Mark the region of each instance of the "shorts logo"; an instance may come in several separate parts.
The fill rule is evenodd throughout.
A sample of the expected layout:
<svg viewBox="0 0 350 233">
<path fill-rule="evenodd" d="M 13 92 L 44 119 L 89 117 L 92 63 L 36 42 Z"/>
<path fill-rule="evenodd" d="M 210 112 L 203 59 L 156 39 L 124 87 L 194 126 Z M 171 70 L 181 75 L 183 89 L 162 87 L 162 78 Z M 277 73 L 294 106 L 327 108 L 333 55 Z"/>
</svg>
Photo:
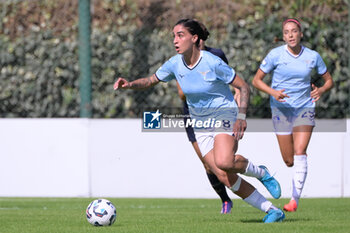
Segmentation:
<svg viewBox="0 0 350 233">
<path fill-rule="evenodd" d="M 155 112 L 144 112 L 143 115 L 143 128 L 146 129 L 160 129 L 161 127 L 161 117 L 160 117 L 162 113 L 158 112 L 160 111 L 158 110 Z"/>
</svg>

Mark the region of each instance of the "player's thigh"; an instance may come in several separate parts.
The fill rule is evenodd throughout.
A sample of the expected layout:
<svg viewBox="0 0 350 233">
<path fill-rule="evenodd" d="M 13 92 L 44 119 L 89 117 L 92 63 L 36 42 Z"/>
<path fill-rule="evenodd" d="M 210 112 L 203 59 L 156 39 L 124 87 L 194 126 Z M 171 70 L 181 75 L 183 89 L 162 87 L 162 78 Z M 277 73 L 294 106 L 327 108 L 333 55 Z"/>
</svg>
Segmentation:
<svg viewBox="0 0 350 233">
<path fill-rule="evenodd" d="M 302 125 L 293 128 L 293 133 L 294 149 L 294 153 L 297 155 L 302 155 L 306 154 L 307 148 L 310 141 L 313 129 L 313 126 L 309 125 Z"/>
<path fill-rule="evenodd" d="M 294 151 L 293 138 L 292 134 L 281 135 L 277 134 L 276 134 L 280 150 L 282 157 L 285 163 L 288 167 L 293 166 L 294 162 Z"/>
<path fill-rule="evenodd" d="M 216 165 L 220 168 L 226 170 L 226 169 L 230 169 L 234 167 L 234 156 L 238 146 L 238 142 L 234 137 L 230 135 L 225 133 L 221 133 L 221 134 L 216 135 L 214 141 L 214 156 Z"/>
</svg>

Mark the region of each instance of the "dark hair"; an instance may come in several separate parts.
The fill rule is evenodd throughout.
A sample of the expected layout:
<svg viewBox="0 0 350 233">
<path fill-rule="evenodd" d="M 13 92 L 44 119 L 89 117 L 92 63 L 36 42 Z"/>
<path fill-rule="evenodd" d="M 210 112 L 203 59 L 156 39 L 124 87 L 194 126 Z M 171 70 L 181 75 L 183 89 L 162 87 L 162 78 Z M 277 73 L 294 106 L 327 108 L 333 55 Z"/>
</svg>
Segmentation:
<svg viewBox="0 0 350 233">
<path fill-rule="evenodd" d="M 209 32 L 203 23 L 199 22 L 200 25 L 203 31 L 203 38 L 200 38 L 204 41 L 206 41 L 210 34 Z"/>
<path fill-rule="evenodd" d="M 199 22 L 195 20 L 191 19 L 181 19 L 173 26 L 182 25 L 193 35 L 197 35 L 198 36 L 198 40 L 196 41 L 196 45 L 199 46 L 200 40 L 201 39 L 205 41 L 208 38 L 209 32 L 206 30 L 207 33 L 205 33 Z"/>
</svg>

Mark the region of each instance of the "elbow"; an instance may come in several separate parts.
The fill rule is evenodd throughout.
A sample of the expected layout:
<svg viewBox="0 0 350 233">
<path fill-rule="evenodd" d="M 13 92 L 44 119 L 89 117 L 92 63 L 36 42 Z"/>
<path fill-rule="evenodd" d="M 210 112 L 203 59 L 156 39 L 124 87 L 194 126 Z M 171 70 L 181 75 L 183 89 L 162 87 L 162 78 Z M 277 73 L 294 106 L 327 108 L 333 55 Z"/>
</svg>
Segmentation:
<svg viewBox="0 0 350 233">
<path fill-rule="evenodd" d="M 252 84 L 256 89 L 257 87 L 257 82 L 255 78 L 252 80 Z"/>
</svg>

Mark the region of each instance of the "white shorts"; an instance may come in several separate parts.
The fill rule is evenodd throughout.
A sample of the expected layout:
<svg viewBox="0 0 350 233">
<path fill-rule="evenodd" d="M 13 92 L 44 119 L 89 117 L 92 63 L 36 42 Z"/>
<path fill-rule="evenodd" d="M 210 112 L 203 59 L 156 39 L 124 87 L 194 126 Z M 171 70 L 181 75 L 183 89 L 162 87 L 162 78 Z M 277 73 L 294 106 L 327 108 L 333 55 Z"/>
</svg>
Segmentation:
<svg viewBox="0 0 350 233">
<path fill-rule="evenodd" d="M 277 108 L 272 108 L 272 118 L 274 129 L 276 134 L 281 135 L 288 135 L 292 134 L 294 126 L 295 127 L 304 125 L 315 126 L 315 122 L 314 118 L 315 114 L 315 110 L 312 108 L 297 109 L 299 110 L 296 114 L 296 110 L 292 109 L 287 109 L 289 110 L 284 109 L 283 112 Z"/>
<path fill-rule="evenodd" d="M 233 126 L 235 122 L 236 121 L 232 121 L 226 120 L 219 129 L 217 128 L 214 130 L 208 130 L 206 131 L 202 130 L 196 131 L 196 128 L 195 131 L 195 137 L 202 155 L 203 158 L 209 151 L 213 149 L 215 136 L 219 134 L 227 134 L 231 136 L 234 136 L 233 130 Z"/>
<path fill-rule="evenodd" d="M 200 133 L 196 133 L 196 139 L 200 150 L 203 158 L 210 150 L 212 150 L 214 146 L 214 140 L 216 135 L 221 134 L 227 134 L 231 136 L 233 136 L 233 133 L 225 132 L 202 132 Z"/>
</svg>

